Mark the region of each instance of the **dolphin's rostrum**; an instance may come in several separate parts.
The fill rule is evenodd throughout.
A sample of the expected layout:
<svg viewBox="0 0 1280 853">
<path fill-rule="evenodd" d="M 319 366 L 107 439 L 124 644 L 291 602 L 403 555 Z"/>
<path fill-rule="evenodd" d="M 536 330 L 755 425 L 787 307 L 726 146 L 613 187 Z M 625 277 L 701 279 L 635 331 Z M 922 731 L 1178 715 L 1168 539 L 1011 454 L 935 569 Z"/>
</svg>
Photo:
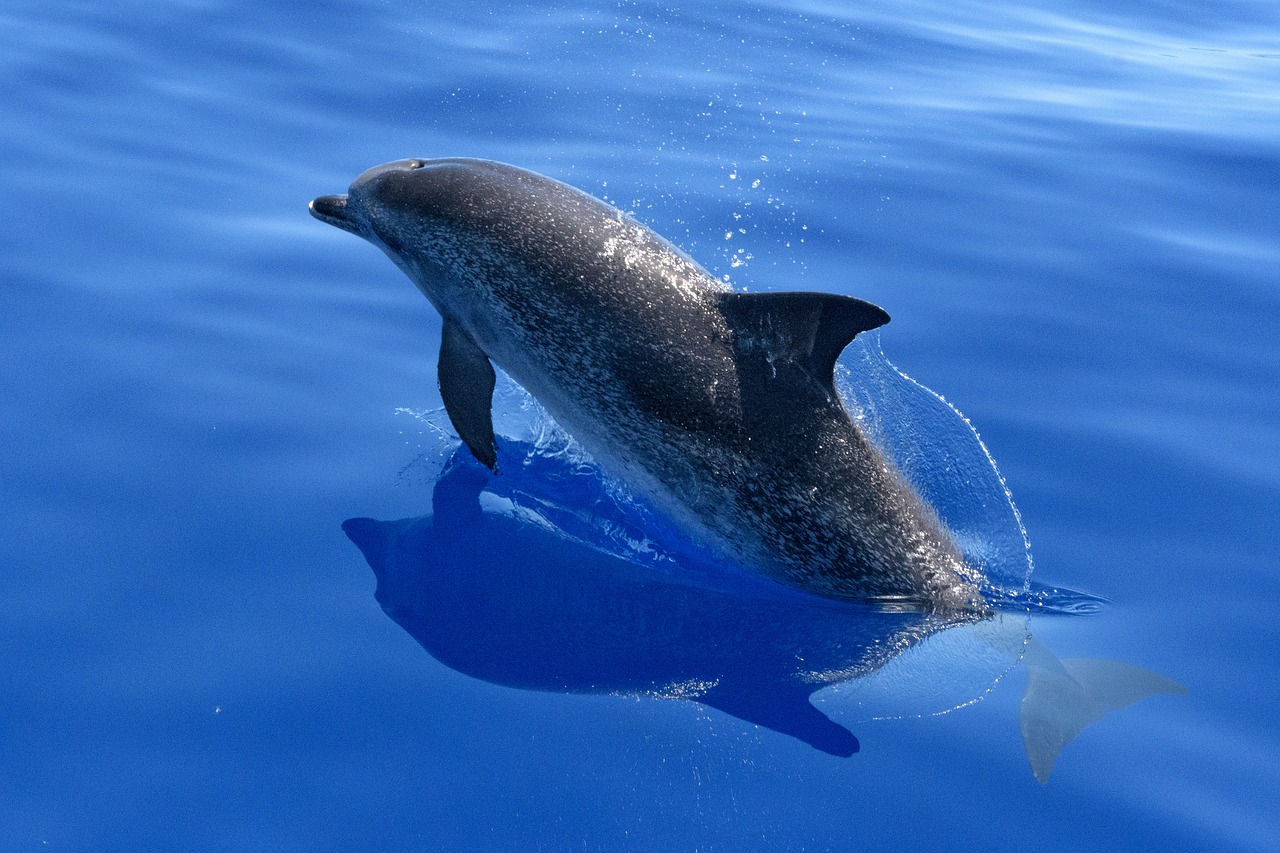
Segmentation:
<svg viewBox="0 0 1280 853">
<path fill-rule="evenodd" d="M 975 569 L 968 566 L 940 520 L 850 417 L 833 385 L 834 361 L 855 336 L 889 321 L 883 309 L 859 299 L 823 293 L 734 293 L 657 234 L 607 204 L 562 183 L 512 166 L 477 159 L 400 160 L 370 169 L 357 178 L 346 196 L 321 196 L 309 206 L 315 217 L 364 238 L 385 251 L 430 300 L 444 319 L 438 378 L 446 411 L 465 444 L 484 465 L 496 470 L 497 455 L 490 410 L 495 362 L 524 387 L 611 473 L 656 505 L 691 536 L 776 579 L 828 597 L 881 603 L 889 607 L 955 612 L 984 610 Z"/>
</svg>

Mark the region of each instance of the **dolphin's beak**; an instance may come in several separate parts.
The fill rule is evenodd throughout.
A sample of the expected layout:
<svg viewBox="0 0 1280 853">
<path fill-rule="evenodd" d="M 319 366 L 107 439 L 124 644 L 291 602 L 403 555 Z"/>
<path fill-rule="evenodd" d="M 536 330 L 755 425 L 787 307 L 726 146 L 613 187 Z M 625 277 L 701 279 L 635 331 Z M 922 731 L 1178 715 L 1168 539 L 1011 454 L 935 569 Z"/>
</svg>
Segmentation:
<svg viewBox="0 0 1280 853">
<path fill-rule="evenodd" d="M 327 195 L 316 198 L 309 203 L 309 211 L 315 218 L 334 226 L 355 234 L 362 236 L 362 230 L 359 223 L 350 213 L 348 209 L 348 197 L 344 195 Z"/>
</svg>

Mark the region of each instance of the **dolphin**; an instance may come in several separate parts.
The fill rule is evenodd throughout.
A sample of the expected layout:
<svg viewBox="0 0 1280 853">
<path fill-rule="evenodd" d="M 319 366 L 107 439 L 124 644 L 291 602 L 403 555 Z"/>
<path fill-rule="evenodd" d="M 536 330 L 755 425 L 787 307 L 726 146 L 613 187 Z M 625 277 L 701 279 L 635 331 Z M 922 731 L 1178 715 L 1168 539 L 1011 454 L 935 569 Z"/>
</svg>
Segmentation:
<svg viewBox="0 0 1280 853">
<path fill-rule="evenodd" d="M 490 414 L 496 364 L 527 390 L 607 471 L 658 508 L 691 538 L 766 576 L 821 596 L 905 610 L 985 615 L 978 570 L 969 565 L 937 514 L 850 416 L 833 383 L 835 360 L 855 336 L 889 322 L 884 309 L 853 297 L 815 292 L 735 293 L 665 239 L 606 203 L 551 178 L 505 164 L 475 159 L 399 159 L 359 174 L 346 195 L 319 196 L 308 205 L 314 217 L 372 242 L 407 274 L 443 318 L 437 378 L 445 409 L 460 438 L 482 464 L 497 472 L 497 446 Z"/>
</svg>

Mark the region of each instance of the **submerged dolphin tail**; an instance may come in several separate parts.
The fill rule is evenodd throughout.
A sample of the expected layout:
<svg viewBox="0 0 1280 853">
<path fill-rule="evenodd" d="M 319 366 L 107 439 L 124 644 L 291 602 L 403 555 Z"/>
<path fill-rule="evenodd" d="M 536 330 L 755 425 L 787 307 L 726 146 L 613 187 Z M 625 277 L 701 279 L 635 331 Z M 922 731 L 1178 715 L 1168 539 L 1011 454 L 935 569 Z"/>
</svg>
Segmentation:
<svg viewBox="0 0 1280 853">
<path fill-rule="evenodd" d="M 1034 776 L 1042 784 L 1047 782 L 1057 756 L 1084 728 L 1100 720 L 1109 712 L 1121 709 L 1139 700 L 1155 694 L 1186 694 L 1186 688 L 1170 679 L 1149 670 L 1115 661 L 1098 659 L 1058 659 L 1032 637 L 1023 660 L 1028 670 L 1028 683 L 1021 703 L 1020 726 L 1027 756 Z"/>
</svg>

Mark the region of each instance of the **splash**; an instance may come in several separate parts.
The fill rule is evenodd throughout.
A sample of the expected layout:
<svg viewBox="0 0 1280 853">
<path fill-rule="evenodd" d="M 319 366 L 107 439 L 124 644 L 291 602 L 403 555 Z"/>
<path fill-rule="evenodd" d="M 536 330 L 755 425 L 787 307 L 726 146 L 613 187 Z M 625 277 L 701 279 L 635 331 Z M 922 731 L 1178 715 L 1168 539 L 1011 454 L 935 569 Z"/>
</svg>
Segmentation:
<svg viewBox="0 0 1280 853">
<path fill-rule="evenodd" d="M 1033 562 L 1029 538 L 1011 493 L 994 459 L 971 422 L 943 397 L 899 370 L 883 353 L 877 332 L 861 335 L 845 351 L 837 365 L 836 385 L 854 421 L 896 464 L 911 486 L 934 508 L 967 559 L 982 574 L 984 595 L 999 609 L 1030 596 Z"/>
</svg>

